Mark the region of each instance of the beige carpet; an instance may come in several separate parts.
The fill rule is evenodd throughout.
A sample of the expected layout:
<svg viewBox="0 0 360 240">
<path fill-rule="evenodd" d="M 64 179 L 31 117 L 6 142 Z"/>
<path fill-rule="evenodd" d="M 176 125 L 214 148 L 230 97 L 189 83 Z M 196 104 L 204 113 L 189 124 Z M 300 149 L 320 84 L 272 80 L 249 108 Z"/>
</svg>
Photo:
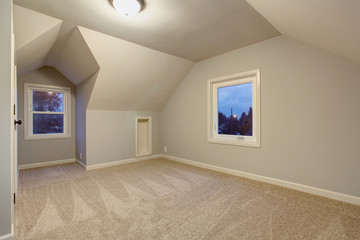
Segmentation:
<svg viewBox="0 0 360 240">
<path fill-rule="evenodd" d="M 275 186 L 206 170 L 161 159 L 156 159 L 104 169 L 85 172 L 78 164 L 71 164 L 20 171 L 20 187 L 15 212 L 15 239 L 187 239 L 331 239 L 360 239 L 360 206 L 351 205 Z"/>
</svg>

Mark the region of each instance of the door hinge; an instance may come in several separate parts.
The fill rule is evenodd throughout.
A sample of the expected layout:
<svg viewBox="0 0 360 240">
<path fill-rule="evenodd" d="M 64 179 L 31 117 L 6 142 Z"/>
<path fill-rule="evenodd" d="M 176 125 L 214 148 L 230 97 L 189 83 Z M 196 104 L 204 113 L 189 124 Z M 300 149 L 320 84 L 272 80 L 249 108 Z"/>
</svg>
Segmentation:
<svg viewBox="0 0 360 240">
<path fill-rule="evenodd" d="M 14 192 L 14 205 L 16 202 L 16 194 Z"/>
</svg>

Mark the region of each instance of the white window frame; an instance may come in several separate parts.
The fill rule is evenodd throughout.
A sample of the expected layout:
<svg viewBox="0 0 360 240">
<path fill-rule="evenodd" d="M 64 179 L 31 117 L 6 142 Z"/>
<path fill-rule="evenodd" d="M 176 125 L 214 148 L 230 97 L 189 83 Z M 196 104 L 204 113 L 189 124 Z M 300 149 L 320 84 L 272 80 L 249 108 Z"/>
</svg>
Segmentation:
<svg viewBox="0 0 360 240">
<path fill-rule="evenodd" d="M 217 78 L 211 79 L 207 81 L 208 107 L 208 142 L 213 143 L 235 145 L 245 146 L 252 147 L 260 147 L 260 69 L 239 73 Z M 253 112 L 253 124 L 252 122 L 253 130 L 253 136 L 237 135 L 232 135 L 218 134 L 218 88 L 241 84 L 245 84 L 246 83 L 252 83 L 253 104 L 252 108 Z"/>
<path fill-rule="evenodd" d="M 25 124 L 24 129 L 24 136 L 25 140 L 51 139 L 64 138 L 71 138 L 71 88 L 67 87 L 47 85 L 28 83 L 24 83 L 24 120 Z M 64 115 L 64 133 L 38 134 L 33 134 L 33 96 L 32 92 L 35 91 L 47 91 L 60 92 L 64 94 L 64 98 L 63 113 L 58 113 Z M 56 112 L 52 112 L 52 114 L 57 114 Z"/>
</svg>

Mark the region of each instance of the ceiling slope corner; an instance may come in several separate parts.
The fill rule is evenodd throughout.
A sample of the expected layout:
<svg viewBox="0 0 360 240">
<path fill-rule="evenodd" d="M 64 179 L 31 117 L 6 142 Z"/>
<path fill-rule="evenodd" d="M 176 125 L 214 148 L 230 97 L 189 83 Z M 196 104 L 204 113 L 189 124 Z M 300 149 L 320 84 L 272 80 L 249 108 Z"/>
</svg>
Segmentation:
<svg viewBox="0 0 360 240">
<path fill-rule="evenodd" d="M 360 38 L 360 28 L 357 26 L 360 21 L 360 1 L 356 0 L 338 1 L 319 0 L 315 1 L 309 0 L 296 1 L 280 0 L 271 1 L 265 0 L 247 0 L 250 4 L 280 32 L 284 35 L 317 48 L 331 53 L 356 63 L 360 65 L 360 50 L 359 46 Z"/>
<path fill-rule="evenodd" d="M 161 111 L 163 106 L 171 95 L 191 69 L 195 63 L 189 60 L 175 56 L 121 39 L 92 30 L 86 28 L 78 27 L 89 46 L 99 64 L 101 69 L 98 76 L 87 109 L 130 111 Z"/>
<path fill-rule="evenodd" d="M 98 71 L 99 71 L 100 67 L 94 55 L 83 36 L 78 27 L 76 26 L 73 30 L 70 36 L 58 57 L 54 67 L 59 70 L 59 71 L 76 85 L 89 77 Z"/>
<path fill-rule="evenodd" d="M 60 29 L 61 23 L 58 24 L 44 32 L 36 38 L 31 41 L 16 51 L 17 66 L 18 76 L 22 76 L 43 66 L 46 65 L 46 60 L 57 38 Z"/>
<path fill-rule="evenodd" d="M 62 20 L 31 10 L 22 7 L 14 4 L 14 24 L 15 42 L 15 46 L 16 50 L 20 49 L 35 39 L 62 23 Z"/>
<path fill-rule="evenodd" d="M 49 66 L 55 67 L 56 63 L 57 63 L 58 59 L 66 45 L 76 26 L 76 25 L 63 21 L 65 22 L 62 22 L 60 30 L 55 43 L 50 52 L 45 63 Z"/>
</svg>

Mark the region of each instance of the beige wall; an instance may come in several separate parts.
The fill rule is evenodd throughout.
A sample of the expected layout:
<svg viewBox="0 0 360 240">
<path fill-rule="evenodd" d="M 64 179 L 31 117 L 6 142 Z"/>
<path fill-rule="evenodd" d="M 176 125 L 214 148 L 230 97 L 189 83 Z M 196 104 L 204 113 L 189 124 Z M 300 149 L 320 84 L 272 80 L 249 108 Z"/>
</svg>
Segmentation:
<svg viewBox="0 0 360 240">
<path fill-rule="evenodd" d="M 360 95 L 360 70 L 359 66 L 335 56 L 284 37 L 277 37 L 272 39 L 240 49 L 197 63 L 173 95 L 161 113 L 162 131 L 162 145 L 167 145 L 169 155 L 237 170 L 356 196 L 360 196 L 359 182 L 360 156 L 359 148 L 360 144 L 360 113 L 359 109 Z M 244 147 L 207 143 L 207 80 L 213 78 L 246 71 L 260 68 L 261 72 L 261 148 Z"/>
<path fill-rule="evenodd" d="M 0 1 L 0 77 L 0 238 L 3 239 L 10 239 L 11 227 L 12 220 L 11 211 L 12 192 L 11 187 L 11 149 L 10 140 L 11 128 L 13 124 L 11 121 L 11 56 L 11 48 L 12 20 L 11 22 L 12 14 L 12 1 L 8 0 Z M 9 238 L 5 238 L 5 234 L 9 236 Z"/>
<path fill-rule="evenodd" d="M 18 79 L 18 119 L 24 119 L 24 83 L 32 83 L 70 87 L 72 94 L 71 99 L 72 103 L 71 108 L 71 138 L 67 138 L 43 140 L 24 140 L 24 124 L 18 132 L 18 161 L 19 165 L 38 163 L 59 160 L 72 159 L 76 158 L 76 110 L 75 112 L 76 105 L 76 101 L 75 97 L 76 93 L 74 85 L 54 69 L 49 67 L 44 67 L 23 76 Z"/>
<path fill-rule="evenodd" d="M 87 153 L 86 164 L 91 165 L 134 158 L 136 157 L 135 152 L 135 126 L 136 116 L 148 116 L 152 117 L 152 155 L 159 154 L 161 150 L 160 139 L 160 112 L 146 112 L 124 111 L 92 110 L 86 110 L 86 149 Z"/>
</svg>

